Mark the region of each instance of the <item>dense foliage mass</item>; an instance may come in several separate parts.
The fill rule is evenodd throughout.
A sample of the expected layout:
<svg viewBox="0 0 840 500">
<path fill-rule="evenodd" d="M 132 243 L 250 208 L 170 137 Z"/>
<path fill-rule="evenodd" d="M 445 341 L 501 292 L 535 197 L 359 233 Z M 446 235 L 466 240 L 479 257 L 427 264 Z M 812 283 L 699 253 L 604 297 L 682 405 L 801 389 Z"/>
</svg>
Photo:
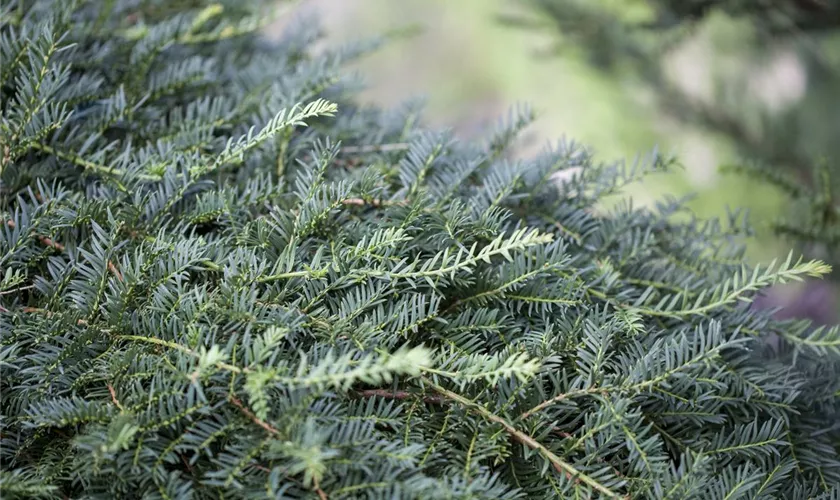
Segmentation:
<svg viewBox="0 0 840 500">
<path fill-rule="evenodd" d="M 532 114 L 518 109 L 481 143 L 459 143 L 447 132 L 422 129 L 414 104 L 387 111 L 358 107 L 351 99 L 356 81 L 342 77 L 341 64 L 376 44 L 314 51 L 317 32 L 298 19 L 276 43 L 256 35 L 266 15 L 253 3 L 149 0 L 41 1 L 7 2 L 0 14 L 2 118 L 0 171 L 0 390 L 2 394 L 0 494 L 5 498 L 705 498 L 836 498 L 840 491 L 840 461 L 837 456 L 840 335 L 836 329 L 811 330 L 803 322 L 778 322 L 743 305 L 769 284 L 829 271 L 821 262 L 788 262 L 759 269 L 746 268 L 732 239 L 748 229 L 737 215 L 725 224 L 692 220 L 674 199 L 646 211 L 625 203 L 605 214 L 592 207 L 645 173 L 671 165 L 657 154 L 632 166 L 598 164 L 578 145 L 563 142 L 530 160 L 513 161 L 506 152 Z"/>
</svg>

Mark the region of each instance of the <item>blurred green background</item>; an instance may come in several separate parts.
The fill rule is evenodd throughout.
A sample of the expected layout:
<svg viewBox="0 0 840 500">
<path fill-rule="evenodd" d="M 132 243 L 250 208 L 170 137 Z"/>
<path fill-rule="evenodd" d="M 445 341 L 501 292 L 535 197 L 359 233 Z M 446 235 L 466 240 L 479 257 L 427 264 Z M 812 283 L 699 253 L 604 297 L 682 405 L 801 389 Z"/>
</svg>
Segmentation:
<svg viewBox="0 0 840 500">
<path fill-rule="evenodd" d="M 411 25 L 418 25 L 423 31 L 412 37 L 395 40 L 356 65 L 368 85 L 361 99 L 388 106 L 418 96 L 427 98 L 426 121 L 435 126 L 453 127 L 464 137 L 475 137 L 518 102 L 529 103 L 540 116 L 522 142 L 523 155 L 563 136 L 588 145 L 600 161 L 633 160 L 636 155 L 645 155 L 657 146 L 661 152 L 676 154 L 685 168 L 679 172 L 654 176 L 628 191 L 636 204 L 648 204 L 667 194 L 678 196 L 696 193 L 689 205 L 700 217 L 724 216 L 728 207 L 748 208 L 759 235 L 748 245 L 750 258 L 764 262 L 786 252 L 791 245 L 777 240 L 763 227 L 786 210 L 786 201 L 776 189 L 742 177 L 717 173 L 718 165 L 740 160 L 729 141 L 663 115 L 652 102 L 651 90 L 630 78 L 609 77 L 588 64 L 583 53 L 571 43 L 550 57 L 541 54 L 556 41 L 551 32 L 515 28 L 499 22 L 499 15 L 523 10 L 509 0 L 309 0 L 298 8 L 317 14 L 331 44 L 353 40 Z M 668 64 L 680 82 L 689 90 L 703 93 L 710 73 L 739 61 L 722 58 L 716 46 L 736 46 L 745 31 L 734 22 L 716 18 L 671 55 Z M 802 87 L 795 60 L 782 58 L 765 68 L 761 86 L 769 99 L 790 100 Z"/>
</svg>

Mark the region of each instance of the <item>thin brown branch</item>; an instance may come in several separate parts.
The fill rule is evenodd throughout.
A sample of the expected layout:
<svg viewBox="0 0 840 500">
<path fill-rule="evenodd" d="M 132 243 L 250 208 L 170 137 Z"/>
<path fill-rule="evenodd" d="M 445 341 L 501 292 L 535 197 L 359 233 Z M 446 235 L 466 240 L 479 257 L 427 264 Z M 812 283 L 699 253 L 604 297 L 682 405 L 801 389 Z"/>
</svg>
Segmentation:
<svg viewBox="0 0 840 500">
<path fill-rule="evenodd" d="M 62 253 L 65 249 L 64 245 L 45 236 L 37 235 L 37 239 L 44 245 L 50 248 L 52 248 Z M 107 266 L 110 272 L 116 276 L 119 281 L 123 281 L 124 279 L 117 267 L 109 259 Z M 16 225 L 14 221 L 9 220 L 5 222 L 9 228 L 15 229 Z"/>
<path fill-rule="evenodd" d="M 520 417 L 523 420 L 542 410 L 547 407 L 560 402 L 566 399 L 587 394 L 604 393 L 607 391 L 602 388 L 591 388 L 591 389 L 572 391 L 565 393 L 559 395 L 545 401 L 523 413 Z"/>
<path fill-rule="evenodd" d="M 107 385 L 112 401 L 115 405 L 118 408 L 122 411 L 124 411 L 124 409 L 118 400 L 116 396 L 116 393 L 114 388 L 109 382 Z"/>
<path fill-rule="evenodd" d="M 62 253 L 65 249 L 65 246 L 63 244 L 56 242 L 45 236 L 36 236 L 42 244 L 46 246 L 54 249 Z"/>
<path fill-rule="evenodd" d="M 320 499 L 321 500 L 328 500 L 328 498 L 326 494 L 320 487 L 319 482 L 317 478 L 313 478 L 314 489 L 318 495 Z"/>
<path fill-rule="evenodd" d="M 113 263 L 113 262 L 109 260 L 107 265 L 110 272 L 115 275 L 116 278 L 120 281 L 124 281 L 124 279 L 121 273 L 118 269 Z"/>
<path fill-rule="evenodd" d="M 404 206 L 408 205 L 408 201 L 392 201 L 377 199 L 372 199 L 366 200 L 362 198 L 349 198 L 342 201 L 341 203 L 345 205 L 360 206 L 382 207 L 385 206 Z"/>
<path fill-rule="evenodd" d="M 61 243 L 55 242 L 46 236 L 36 235 L 37 239 L 43 244 L 48 247 L 53 248 L 59 251 L 64 251 L 65 247 Z M 10 219 L 6 221 L 7 226 L 12 229 L 16 229 L 16 223 Z"/>
<path fill-rule="evenodd" d="M 192 474 L 193 473 L 193 469 L 186 457 L 183 453 L 178 453 L 178 456 L 181 458 L 182 462 L 190 473 Z"/>
<path fill-rule="evenodd" d="M 50 318 L 56 314 L 51 311 L 44 309 L 32 307 L 24 307 L 23 310 L 24 313 L 29 313 L 40 314 L 44 315 L 49 318 Z M 77 321 L 78 324 L 85 325 L 88 323 L 81 319 Z"/>
<path fill-rule="evenodd" d="M 402 400 L 421 397 L 422 396 L 423 401 L 427 403 L 440 405 L 448 402 L 443 396 L 424 396 L 421 394 L 405 391 L 392 391 L 384 389 L 372 389 L 370 390 L 358 391 L 358 395 L 363 398 L 372 397 L 381 397 L 387 399 Z"/>
<path fill-rule="evenodd" d="M 232 395 L 228 399 L 235 406 L 247 417 L 253 422 L 268 432 L 273 435 L 280 435 L 280 432 L 269 424 L 258 418 L 252 411 L 242 404 L 241 400 Z"/>
<path fill-rule="evenodd" d="M 231 394 L 229 397 L 229 401 L 235 406 L 247 417 L 253 422 L 265 430 L 270 434 L 274 436 L 279 436 L 280 432 L 265 421 L 261 420 L 236 397 Z M 327 500 L 328 498 L 325 492 L 320 487 L 316 478 L 314 481 L 314 490 L 318 495 L 321 500 Z M 258 464 L 254 467 L 267 472 L 271 471 Z"/>
<path fill-rule="evenodd" d="M 553 429 L 553 432 L 558 435 L 564 438 L 570 438 L 574 436 L 571 433 L 567 432 L 557 429 Z"/>
<path fill-rule="evenodd" d="M 5 295 L 22 292 L 23 291 L 32 289 L 36 286 L 34 285 L 26 285 L 28 286 L 24 286 L 0 292 L 0 296 Z"/>
</svg>

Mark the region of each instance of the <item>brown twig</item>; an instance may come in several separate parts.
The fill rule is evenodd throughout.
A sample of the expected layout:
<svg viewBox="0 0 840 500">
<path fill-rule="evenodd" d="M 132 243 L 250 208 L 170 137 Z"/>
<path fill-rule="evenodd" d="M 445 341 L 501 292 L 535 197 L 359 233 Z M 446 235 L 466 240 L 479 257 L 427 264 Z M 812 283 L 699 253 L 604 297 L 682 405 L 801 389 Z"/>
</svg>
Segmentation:
<svg viewBox="0 0 840 500">
<path fill-rule="evenodd" d="M 31 307 L 25 307 L 21 310 L 25 313 L 40 314 L 44 315 L 48 318 L 53 317 L 56 313 L 48 310 L 39 308 Z M 80 326 L 88 326 L 89 324 L 86 320 L 82 319 L 77 319 L 76 324 Z M 101 331 L 108 333 L 107 329 Z"/>
<path fill-rule="evenodd" d="M 564 438 L 570 438 L 574 436 L 570 433 L 557 429 L 553 429 L 553 432 L 558 435 Z"/>
<path fill-rule="evenodd" d="M 55 314 L 50 311 L 43 309 L 31 307 L 24 307 L 23 310 L 24 313 L 34 313 L 43 314 L 47 316 L 48 318 Z"/>
<path fill-rule="evenodd" d="M 382 207 L 385 206 L 404 206 L 408 205 L 408 201 L 392 201 L 377 199 L 373 199 L 367 200 L 360 198 L 349 198 L 342 201 L 341 203 L 345 205 L 360 206 Z"/>
<path fill-rule="evenodd" d="M 48 247 L 53 248 L 61 252 L 65 251 L 65 247 L 60 243 L 56 242 L 45 236 L 37 235 L 38 240 L 43 244 Z M 12 229 L 16 229 L 16 225 L 14 221 L 9 220 L 5 223 Z"/>
<path fill-rule="evenodd" d="M 116 278 L 120 281 L 124 281 L 124 279 L 122 275 L 118 269 L 113 263 L 113 262 L 109 260 L 107 265 L 110 272 L 115 275 Z"/>
<path fill-rule="evenodd" d="M 271 434 L 276 436 L 280 434 L 280 432 L 269 424 L 264 421 L 260 419 L 250 410 L 242 404 L 241 400 L 232 395 L 229 398 L 229 399 L 233 405 L 237 407 L 240 411 L 252 421 L 259 426 Z"/>
<path fill-rule="evenodd" d="M 314 489 L 318 495 L 320 499 L 321 500 L 328 500 L 328 498 L 326 494 L 320 487 L 319 482 L 317 478 L 313 478 Z"/>
<path fill-rule="evenodd" d="M 50 248 L 52 248 L 62 253 L 65 249 L 64 245 L 45 236 L 37 235 L 38 240 L 44 245 Z M 124 278 L 116 266 L 109 259 L 107 266 L 110 272 L 116 276 L 119 281 L 124 281 Z M 5 222 L 9 228 L 15 229 L 16 225 L 14 221 L 9 220 Z"/>
<path fill-rule="evenodd" d="M 178 456 L 181 458 L 182 462 L 190 473 L 192 474 L 193 473 L 193 469 L 186 457 L 183 453 L 178 453 Z"/>
<path fill-rule="evenodd" d="M 114 388 L 109 382 L 107 385 L 112 401 L 115 405 L 118 408 L 122 411 L 124 411 L 124 409 L 118 400 L 116 396 L 116 393 Z"/>
<path fill-rule="evenodd" d="M 36 286 L 34 285 L 26 285 L 28 286 L 24 286 L 0 292 L 0 296 L 5 295 L 16 293 L 27 290 L 32 289 Z"/>
<path fill-rule="evenodd" d="M 381 397 L 387 399 L 403 400 L 422 396 L 422 394 L 414 393 L 406 391 L 392 391 L 384 389 L 372 389 L 370 390 L 359 391 L 357 394 L 361 397 Z M 422 398 L 424 402 L 437 405 L 447 404 L 448 401 L 443 396 L 424 396 Z"/>
<path fill-rule="evenodd" d="M 590 388 L 592 389 L 578 390 L 561 394 L 545 401 L 525 412 L 521 414 L 520 419 L 524 420 L 529 417 L 547 407 L 560 402 L 566 399 L 587 394 L 606 393 L 606 390 L 602 388 Z"/>
</svg>

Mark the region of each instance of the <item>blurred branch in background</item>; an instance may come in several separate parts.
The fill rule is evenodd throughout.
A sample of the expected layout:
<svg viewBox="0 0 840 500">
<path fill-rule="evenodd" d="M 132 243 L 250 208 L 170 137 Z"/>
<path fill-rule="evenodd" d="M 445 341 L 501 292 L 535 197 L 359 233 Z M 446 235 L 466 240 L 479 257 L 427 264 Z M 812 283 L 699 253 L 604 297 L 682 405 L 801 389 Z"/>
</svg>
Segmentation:
<svg viewBox="0 0 840 500">
<path fill-rule="evenodd" d="M 577 52 L 609 78 L 633 78 L 649 88 L 660 111 L 678 120 L 701 127 L 733 144 L 741 160 L 722 169 L 776 186 L 792 200 L 787 214 L 770 225 L 775 234 L 801 246 L 806 253 L 840 265 L 840 157 L 840 117 L 836 103 L 840 102 L 840 2 L 829 0 L 624 0 L 527 0 L 538 17 L 521 14 L 501 16 L 503 22 L 517 26 L 555 31 L 557 40 L 548 55 Z M 789 307 L 781 314 L 808 316 L 822 322 L 838 321 L 836 292 L 829 286 L 810 284 L 792 295 L 774 293 L 759 305 Z M 709 48 L 705 58 L 690 50 L 699 43 Z"/>
<path fill-rule="evenodd" d="M 527 0 L 540 17 L 534 18 L 531 12 L 501 17 L 509 24 L 555 30 L 558 41 L 551 51 L 557 56 L 569 49 L 581 53 L 608 78 L 635 78 L 650 88 L 661 111 L 676 119 L 699 126 L 728 140 L 736 149 L 742 160 L 726 169 L 772 182 L 795 201 L 786 219 L 772 224 L 777 233 L 803 243 L 809 252 L 840 263 L 840 213 L 835 165 L 840 156 L 840 116 L 836 106 L 840 97 L 840 2 L 829 0 L 623 0 Z M 708 57 L 699 57 L 691 49 L 699 43 L 708 45 Z"/>
</svg>

